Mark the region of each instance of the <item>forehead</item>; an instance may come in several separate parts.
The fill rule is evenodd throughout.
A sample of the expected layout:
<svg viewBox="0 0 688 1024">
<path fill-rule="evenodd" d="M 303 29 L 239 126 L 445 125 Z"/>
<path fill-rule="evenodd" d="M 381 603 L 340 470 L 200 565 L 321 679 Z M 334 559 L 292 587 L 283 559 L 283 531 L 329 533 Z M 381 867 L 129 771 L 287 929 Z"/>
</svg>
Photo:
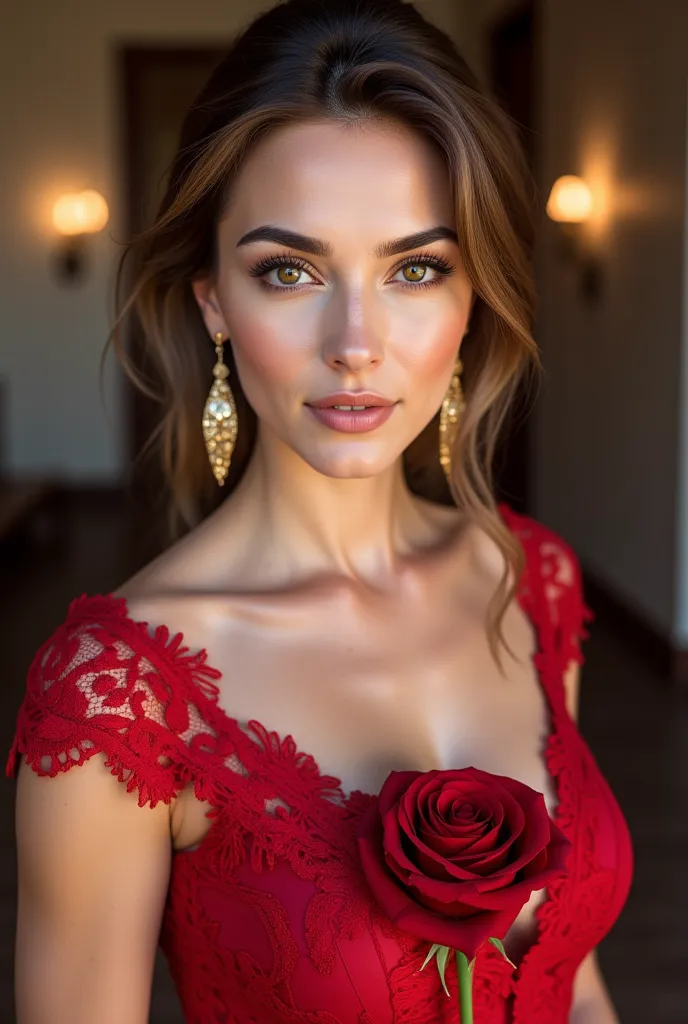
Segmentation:
<svg viewBox="0 0 688 1024">
<path fill-rule="evenodd" d="M 452 224 L 454 216 L 448 171 L 442 157 L 423 136 L 397 124 L 342 125 L 330 121 L 280 127 L 261 139 L 247 157 L 235 181 L 222 228 L 232 234 L 241 234 L 261 223 L 273 223 L 309 231 L 328 240 L 338 234 L 361 233 L 376 239 L 441 223 Z"/>
</svg>

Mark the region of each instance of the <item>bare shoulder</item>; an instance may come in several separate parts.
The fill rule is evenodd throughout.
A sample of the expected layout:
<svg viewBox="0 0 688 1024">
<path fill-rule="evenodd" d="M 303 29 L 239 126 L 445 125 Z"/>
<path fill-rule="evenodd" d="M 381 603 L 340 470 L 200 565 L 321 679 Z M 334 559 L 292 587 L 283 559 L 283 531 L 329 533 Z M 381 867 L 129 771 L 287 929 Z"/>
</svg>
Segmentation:
<svg viewBox="0 0 688 1024">
<path fill-rule="evenodd" d="M 132 608 L 147 610 L 151 602 L 161 601 L 166 604 L 174 597 L 185 598 L 250 589 L 253 572 L 261 560 L 263 541 L 256 533 L 255 515 L 232 504 L 230 498 L 120 585 L 115 594 L 125 598 Z"/>
<path fill-rule="evenodd" d="M 158 555 L 140 568 L 118 586 L 113 596 L 125 598 L 131 617 L 147 617 L 148 613 L 156 608 L 159 602 L 165 603 L 174 595 L 185 594 L 204 585 L 204 567 L 209 558 L 203 556 L 208 546 L 200 542 L 207 529 L 206 520 L 179 539 L 173 542 Z"/>
<path fill-rule="evenodd" d="M 140 568 L 128 578 L 122 582 L 114 593 L 115 597 L 124 597 L 131 608 L 141 602 L 142 606 L 156 594 L 168 593 L 178 573 L 178 564 L 184 557 L 184 552 L 190 545 L 190 534 L 173 544 Z"/>
</svg>

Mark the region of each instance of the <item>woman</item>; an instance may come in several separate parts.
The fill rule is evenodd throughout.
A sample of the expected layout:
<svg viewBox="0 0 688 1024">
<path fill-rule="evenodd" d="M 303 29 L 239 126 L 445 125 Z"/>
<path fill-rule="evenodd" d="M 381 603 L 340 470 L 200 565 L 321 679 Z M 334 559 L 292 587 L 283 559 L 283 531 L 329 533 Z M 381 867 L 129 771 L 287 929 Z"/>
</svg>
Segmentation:
<svg viewBox="0 0 688 1024">
<path fill-rule="evenodd" d="M 380 1024 L 456 1020 L 456 1005 L 421 965 L 427 947 L 376 915 L 356 858 L 356 822 L 390 770 L 474 766 L 516 778 L 539 791 L 575 848 L 566 879 L 534 894 L 503 941 L 513 967 L 492 947 L 480 951 L 474 973 L 475 1020 L 481 1024 L 613 1024 L 617 1019 L 597 965 L 595 947 L 618 918 L 630 884 L 631 848 L 622 814 L 574 723 L 586 609 L 576 556 L 559 536 L 494 499 L 490 466 L 497 435 L 523 372 L 538 359 L 532 336 L 531 228 L 528 178 L 508 121 L 484 94 L 450 42 L 410 5 L 390 0 L 289 0 L 264 14 L 239 38 L 190 112 L 158 219 L 130 249 L 136 271 L 114 337 L 136 320 L 164 382 L 163 456 L 176 511 L 191 528 L 114 594 L 78 597 L 31 666 L 7 773 L 18 772 L 19 919 L 17 941 L 17 1003 L 20 1024 L 137 1024 L 147 1019 L 156 943 L 167 955 L 188 1022 Z M 428 490 L 445 471 L 450 501 L 431 501 Z"/>
</svg>

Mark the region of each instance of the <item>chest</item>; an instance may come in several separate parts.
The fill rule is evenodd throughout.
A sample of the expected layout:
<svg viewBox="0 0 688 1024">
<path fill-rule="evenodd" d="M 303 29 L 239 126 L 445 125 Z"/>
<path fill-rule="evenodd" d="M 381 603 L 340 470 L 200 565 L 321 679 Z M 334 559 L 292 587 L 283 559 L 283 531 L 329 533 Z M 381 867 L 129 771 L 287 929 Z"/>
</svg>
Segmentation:
<svg viewBox="0 0 688 1024">
<path fill-rule="evenodd" d="M 286 615 L 263 609 L 251 614 L 204 615 L 193 635 L 193 644 L 208 649 L 211 663 L 221 671 L 219 704 L 226 715 L 244 724 L 254 719 L 281 737 L 292 736 L 298 749 L 311 755 L 323 773 L 339 778 L 343 791 L 377 792 L 390 770 L 423 770 L 471 765 L 517 778 L 543 793 L 551 812 L 556 800 L 541 753 L 550 727 L 548 703 L 533 662 L 537 641 L 532 623 L 514 599 L 503 621 L 503 635 L 514 656 L 503 650 L 503 674 L 489 650 L 484 602 L 458 601 L 443 609 L 442 601 L 422 605 L 380 598 L 353 605 L 317 600 L 302 608 L 292 602 Z M 190 635 L 188 615 L 184 634 Z"/>
<path fill-rule="evenodd" d="M 512 654 L 502 648 L 502 673 L 489 648 L 484 601 L 415 606 L 386 601 L 371 601 L 351 607 L 316 602 L 304 609 L 292 601 L 287 613 L 274 614 L 265 608 L 230 615 L 196 611 L 201 629 L 194 630 L 189 609 L 185 617 L 185 635 L 194 647 L 205 647 L 211 663 L 221 671 L 218 701 L 222 714 L 245 727 L 253 720 L 282 739 L 292 736 L 297 750 L 312 757 L 321 774 L 338 778 L 343 792 L 377 793 L 390 771 L 474 766 L 514 778 L 543 793 L 550 814 L 554 816 L 557 804 L 556 786 L 545 761 L 544 747 L 551 728 L 549 705 L 533 659 L 537 646 L 536 629 L 516 598 L 507 607 L 502 626 L 504 638 Z M 201 804 L 190 787 L 175 803 L 172 822 L 175 849 L 188 852 L 198 848 L 207 834 L 209 805 Z M 546 893 L 539 892 L 525 905 L 504 941 L 510 956 L 517 960 L 536 934 L 535 913 Z"/>
<path fill-rule="evenodd" d="M 503 651 L 503 674 L 489 650 L 483 607 L 453 607 L 451 617 L 424 608 L 411 615 L 399 606 L 388 607 L 386 615 L 370 607 L 365 618 L 344 610 L 337 618 L 316 607 L 305 618 L 234 620 L 226 632 L 216 629 L 200 644 L 213 652 L 212 662 L 222 673 L 219 700 L 223 713 L 244 725 L 253 719 L 282 738 L 292 736 L 298 750 L 313 757 L 321 773 L 339 778 L 343 792 L 377 793 L 390 771 L 474 766 L 518 779 L 543 794 L 551 816 L 556 812 L 556 788 L 543 755 L 551 726 L 549 706 L 533 660 L 538 643 L 533 625 L 516 600 L 509 607 L 503 622 L 503 635 L 514 656 Z M 190 791 L 182 795 L 175 809 L 173 823 L 177 851 L 197 849 L 208 831 L 207 807 Z M 504 939 L 510 957 L 518 962 L 536 934 L 535 912 L 545 897 L 544 891 L 533 893 Z"/>
</svg>

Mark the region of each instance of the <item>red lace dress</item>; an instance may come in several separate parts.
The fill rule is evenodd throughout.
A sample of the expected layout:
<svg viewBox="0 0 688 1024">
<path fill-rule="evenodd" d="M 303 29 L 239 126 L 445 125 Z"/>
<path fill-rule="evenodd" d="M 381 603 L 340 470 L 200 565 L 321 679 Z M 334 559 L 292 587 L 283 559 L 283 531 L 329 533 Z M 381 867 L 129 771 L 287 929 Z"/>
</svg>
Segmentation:
<svg viewBox="0 0 688 1024">
<path fill-rule="evenodd" d="M 168 801 L 191 782 L 198 798 L 212 804 L 210 830 L 196 850 L 175 853 L 160 938 L 189 1024 L 455 1024 L 458 1016 L 455 968 L 450 957 L 446 975 L 452 998 L 442 992 L 436 970 L 419 971 L 428 946 L 391 925 L 375 906 L 359 867 L 355 825 L 372 796 L 360 791 L 345 794 L 289 736 L 282 738 L 254 720 L 243 727 L 217 704 L 219 672 L 206 663 L 206 651 L 190 652 L 179 634 L 130 619 L 124 598 L 84 595 L 71 602 L 66 620 L 38 651 L 31 666 L 6 771 L 13 777 L 22 753 L 37 773 L 53 776 L 103 751 L 113 774 L 138 794 L 140 807 Z M 579 964 L 612 927 L 626 901 L 634 862 L 630 837 L 619 806 L 565 706 L 563 673 L 570 660 L 583 662 L 578 643 L 592 614 L 583 602 L 578 560 L 562 539 L 536 521 L 501 505 L 503 519 L 522 541 L 528 559 L 517 598 L 535 626 L 539 641 L 535 661 L 550 711 L 551 732 L 543 753 L 559 799 L 554 818 L 574 844 L 567 877 L 550 887 L 537 913 L 537 939 L 514 970 L 492 945 L 479 951 L 474 974 L 475 1024 L 566 1024 L 571 1004 L 573 978 Z"/>
</svg>

